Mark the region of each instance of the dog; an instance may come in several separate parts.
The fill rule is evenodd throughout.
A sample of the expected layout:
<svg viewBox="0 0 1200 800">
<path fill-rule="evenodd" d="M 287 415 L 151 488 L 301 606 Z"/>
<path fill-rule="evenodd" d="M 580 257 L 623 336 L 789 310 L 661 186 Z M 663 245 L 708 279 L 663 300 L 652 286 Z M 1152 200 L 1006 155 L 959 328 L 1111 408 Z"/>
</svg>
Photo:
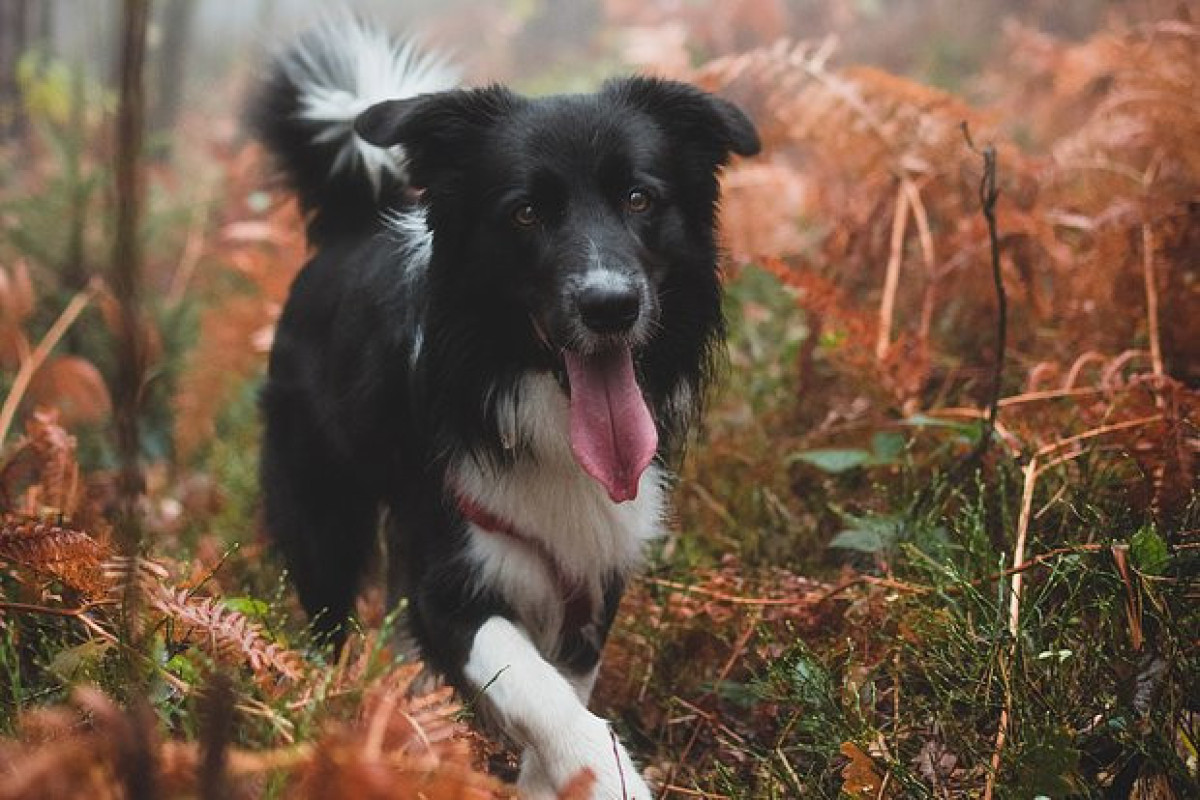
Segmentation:
<svg viewBox="0 0 1200 800">
<path fill-rule="evenodd" d="M 585 768 L 593 771 L 595 797 L 649 800 L 651 792 L 607 722 L 587 709 L 601 654 L 626 583 L 663 525 L 668 470 L 697 414 L 724 331 L 715 229 L 721 168 L 735 155 L 751 156 L 761 148 L 755 126 L 736 106 L 684 83 L 640 76 L 610 80 L 597 93 L 527 98 L 498 85 L 463 89 L 450 62 L 357 20 L 340 20 L 303 34 L 274 58 L 252 103 L 250 122 L 306 210 L 311 258 L 297 276 L 278 321 L 261 401 L 264 420 L 261 472 L 265 524 L 317 629 L 340 643 L 360 585 L 382 556 L 391 604 L 406 603 L 407 624 L 426 662 L 485 710 L 523 751 L 518 785 L 526 797 L 554 797 Z"/>
</svg>

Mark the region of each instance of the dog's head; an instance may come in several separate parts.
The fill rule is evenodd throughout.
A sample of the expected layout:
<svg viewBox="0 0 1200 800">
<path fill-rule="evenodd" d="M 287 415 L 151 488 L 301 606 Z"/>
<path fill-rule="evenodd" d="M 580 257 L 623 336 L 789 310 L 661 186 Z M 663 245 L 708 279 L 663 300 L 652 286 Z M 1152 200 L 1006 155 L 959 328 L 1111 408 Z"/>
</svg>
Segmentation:
<svg viewBox="0 0 1200 800">
<path fill-rule="evenodd" d="M 638 478 L 656 451 L 657 431 L 643 395 L 660 396 L 689 374 L 698 374 L 708 341 L 720 328 L 714 225 L 718 170 L 734 154 L 751 155 L 760 149 L 754 126 L 736 106 L 685 84 L 648 77 L 612 81 L 596 94 L 527 99 L 499 87 L 448 92 L 377 104 L 359 117 L 355 129 L 364 140 L 381 147 L 402 146 L 411 183 L 421 189 L 434 239 L 436 280 L 482 302 L 497 317 L 520 329 L 525 351 L 562 376 L 571 397 L 571 439 L 578 461 L 619 501 L 633 496 Z"/>
</svg>

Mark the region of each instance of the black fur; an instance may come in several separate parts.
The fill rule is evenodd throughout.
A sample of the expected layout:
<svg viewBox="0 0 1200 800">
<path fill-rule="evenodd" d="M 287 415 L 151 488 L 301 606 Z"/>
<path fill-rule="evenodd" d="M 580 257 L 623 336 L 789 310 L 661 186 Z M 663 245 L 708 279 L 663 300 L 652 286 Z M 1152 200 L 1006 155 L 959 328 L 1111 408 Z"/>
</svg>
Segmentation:
<svg viewBox="0 0 1200 800">
<path fill-rule="evenodd" d="M 489 615 L 512 615 L 504 596 L 478 588 L 462 557 L 467 529 L 447 491 L 446 470 L 458 458 L 481 458 L 502 465 L 522 455 L 524 442 L 506 448 L 496 410 L 528 373 L 551 372 L 567 387 L 557 348 L 573 346 L 562 302 L 562 275 L 579 267 L 588 243 L 649 281 L 650 335 L 634 347 L 636 371 L 660 433 L 660 459 L 676 454 L 696 406 L 671 402 L 682 385 L 701 398 L 723 327 L 714 225 L 718 196 L 717 171 L 733 153 L 752 155 L 760 146 L 753 127 L 737 108 L 687 85 L 648 78 L 615 79 L 595 94 L 529 99 L 499 87 L 446 92 L 381 103 L 357 118 L 357 135 L 379 146 L 403 146 L 408 181 L 387 176 L 376 193 L 361 173 L 329 174 L 337 143 L 313 143 L 318 127 L 297 118 L 299 88 L 277 69 L 256 101 L 253 124 L 311 213 L 309 235 L 317 250 L 296 280 L 278 324 L 262 401 L 265 425 L 261 465 L 266 525 L 283 554 L 304 606 L 335 639 L 378 552 L 377 530 L 386 511 L 392 576 L 410 602 L 410 623 L 428 661 L 457 680 L 475 630 Z M 403 252 L 383 220 L 384 212 L 411 209 L 416 188 L 433 234 L 432 259 L 416 276 L 406 269 L 415 252 Z M 565 634 L 559 663 L 579 674 L 593 667 L 621 593 L 622 576 L 609 577 L 598 639 Z M 528 199 L 539 209 L 536 230 L 514 225 L 512 207 Z M 654 205 L 645 213 L 629 213 L 622 204 L 634 186 L 650 191 Z M 549 347 L 531 320 L 542 322 Z"/>
</svg>

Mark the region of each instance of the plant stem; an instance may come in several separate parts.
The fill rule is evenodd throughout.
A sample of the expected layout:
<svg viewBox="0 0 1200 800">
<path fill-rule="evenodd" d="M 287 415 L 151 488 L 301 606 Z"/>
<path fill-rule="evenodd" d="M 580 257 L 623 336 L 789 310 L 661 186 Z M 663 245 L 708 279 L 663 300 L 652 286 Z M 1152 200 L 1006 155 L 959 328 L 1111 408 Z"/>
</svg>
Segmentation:
<svg viewBox="0 0 1200 800">
<path fill-rule="evenodd" d="M 143 480 L 139 461 L 140 441 L 139 419 L 147 356 L 140 312 L 142 285 L 142 246 L 139 229 L 145 192 L 144 177 L 141 166 L 145 105 L 143 78 L 150 0 L 124 0 L 123 5 L 119 103 L 116 124 L 115 190 L 116 194 L 116 229 L 110 281 L 119 308 L 117 338 L 117 371 L 112 394 L 117 451 L 120 464 L 118 498 L 121 520 L 119 534 L 124 555 L 136 555 L 140 538 L 136 517 L 137 501 L 142 492 Z"/>
</svg>

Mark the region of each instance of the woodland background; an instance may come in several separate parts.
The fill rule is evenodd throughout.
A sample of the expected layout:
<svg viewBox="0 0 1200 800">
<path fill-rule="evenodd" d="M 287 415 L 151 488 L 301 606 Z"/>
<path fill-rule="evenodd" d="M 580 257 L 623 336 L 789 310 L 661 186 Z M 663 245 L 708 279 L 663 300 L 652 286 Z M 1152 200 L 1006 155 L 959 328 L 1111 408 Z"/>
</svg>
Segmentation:
<svg viewBox="0 0 1200 800">
<path fill-rule="evenodd" d="M 614 0 L 473 2 L 350 3 L 459 53 L 473 81 L 504 79 L 529 92 L 587 89 L 611 73 L 643 70 L 694 81 L 743 105 L 760 125 L 766 153 L 725 171 L 723 218 L 731 338 L 723 378 L 680 473 L 673 532 L 624 602 L 593 706 L 615 720 L 664 798 L 1200 797 L 1200 502 L 1200 19 L 1190 3 L 1021 0 Z M 338 662 L 313 642 L 257 521 L 255 398 L 279 305 L 304 254 L 300 217 L 238 125 L 240 106 L 263 54 L 310 21 L 321 4 L 292 1 L 0 0 L 0 798 L 511 797 L 512 754 L 470 732 L 470 706 L 447 691 L 409 692 L 419 666 L 397 662 L 386 647 L 390 624 L 376 591 L 360 602 L 361 629 Z"/>
</svg>

